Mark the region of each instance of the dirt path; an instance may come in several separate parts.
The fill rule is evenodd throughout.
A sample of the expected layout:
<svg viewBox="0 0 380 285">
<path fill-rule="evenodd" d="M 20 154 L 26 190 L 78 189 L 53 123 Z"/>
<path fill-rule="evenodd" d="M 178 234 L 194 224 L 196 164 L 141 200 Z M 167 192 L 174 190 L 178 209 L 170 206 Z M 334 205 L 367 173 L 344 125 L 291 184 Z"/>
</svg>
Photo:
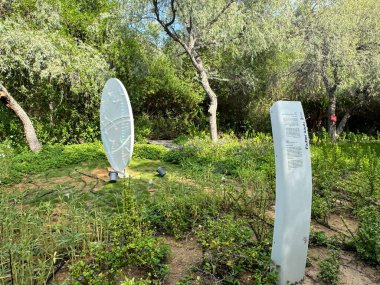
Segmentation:
<svg viewBox="0 0 380 285">
<path fill-rule="evenodd" d="M 165 241 L 171 248 L 172 254 L 168 261 L 170 267 L 170 271 L 165 281 L 165 285 L 175 285 L 177 281 L 186 276 L 187 272 L 191 269 L 192 266 L 198 264 L 202 259 L 202 252 L 200 247 L 195 240 L 195 238 L 189 238 L 186 240 L 182 240 L 178 241 L 171 237 L 166 237 Z"/>
<path fill-rule="evenodd" d="M 348 252 L 343 251 L 340 255 L 340 278 L 339 285 L 376 285 L 380 284 L 379 274 L 376 269 L 367 265 L 358 259 L 354 253 Z M 313 247 L 309 249 L 308 256 L 313 266 L 306 268 L 306 275 L 305 280 L 300 284 L 305 285 L 325 284 L 318 280 L 319 267 L 318 265 L 319 261 L 323 260 L 327 257 L 328 253 L 328 249 L 323 247 Z"/>
</svg>

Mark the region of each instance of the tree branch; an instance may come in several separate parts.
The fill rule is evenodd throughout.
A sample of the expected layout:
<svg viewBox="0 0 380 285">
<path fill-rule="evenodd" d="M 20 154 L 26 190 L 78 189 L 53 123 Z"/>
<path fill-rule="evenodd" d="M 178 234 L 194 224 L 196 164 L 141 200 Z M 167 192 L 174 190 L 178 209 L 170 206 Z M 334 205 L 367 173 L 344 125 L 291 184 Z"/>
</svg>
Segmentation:
<svg viewBox="0 0 380 285">
<path fill-rule="evenodd" d="M 189 21 L 187 21 L 185 15 L 184 10 L 180 2 L 177 2 L 177 5 L 179 9 L 182 14 L 182 17 L 184 21 L 186 28 L 186 30 L 190 36 L 191 32 L 192 34 L 192 16 L 191 11 L 189 17 Z"/>
<path fill-rule="evenodd" d="M 327 71 L 328 66 L 327 65 L 328 61 L 329 49 L 326 42 L 325 41 L 322 47 L 322 60 L 321 73 L 324 84 L 329 96 L 330 97 L 334 95 L 340 82 L 340 79 L 338 74 L 339 68 L 339 66 L 336 61 L 332 58 L 330 58 L 330 63 L 333 69 L 333 82 L 330 82 L 330 79 L 328 78 Z"/>
<path fill-rule="evenodd" d="M 331 84 L 327 74 L 327 66 L 329 50 L 326 43 L 324 43 L 322 47 L 322 55 L 321 70 L 321 74 L 324 84 L 329 96 L 331 96 L 330 93 Z"/>
<path fill-rule="evenodd" d="M 205 29 L 206 31 L 212 27 L 212 25 L 216 23 L 219 19 L 225 12 L 236 0 L 229 0 L 217 15 L 206 24 Z"/>
<path fill-rule="evenodd" d="M 164 29 L 164 30 L 167 34 L 169 36 L 175 41 L 179 43 L 183 46 L 184 46 L 184 44 L 175 33 L 175 32 L 170 30 L 171 25 L 175 22 L 176 16 L 176 11 L 174 5 L 175 0 L 171 0 L 170 6 L 171 6 L 172 17 L 170 21 L 166 23 L 161 19 L 160 14 L 158 0 L 152 0 L 152 2 L 154 9 L 154 13 L 158 22 Z"/>
</svg>

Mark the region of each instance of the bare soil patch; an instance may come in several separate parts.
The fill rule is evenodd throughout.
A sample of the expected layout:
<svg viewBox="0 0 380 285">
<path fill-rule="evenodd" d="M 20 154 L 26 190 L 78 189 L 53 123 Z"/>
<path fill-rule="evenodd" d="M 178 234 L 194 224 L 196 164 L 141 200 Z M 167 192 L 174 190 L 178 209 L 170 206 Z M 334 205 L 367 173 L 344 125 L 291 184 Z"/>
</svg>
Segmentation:
<svg viewBox="0 0 380 285">
<path fill-rule="evenodd" d="M 197 243 L 195 239 L 191 237 L 186 240 L 176 240 L 171 237 L 166 237 L 165 241 L 171 248 L 171 255 L 168 261 L 170 267 L 170 271 L 165 281 L 165 284 L 170 285 L 175 285 L 177 281 L 186 276 L 186 275 L 192 267 L 202 261 L 202 251 L 200 247 Z"/>
<path fill-rule="evenodd" d="M 99 178 L 100 179 L 102 179 L 108 181 L 109 177 L 108 176 L 108 169 L 106 168 L 97 168 L 93 170 L 92 169 L 91 174 Z"/>
<path fill-rule="evenodd" d="M 376 285 L 380 284 L 379 273 L 376 269 L 361 261 L 358 258 L 354 253 L 343 251 L 340 256 L 341 263 L 340 268 L 340 278 L 339 285 Z M 308 256 L 311 262 L 313 266 L 306 268 L 306 275 L 305 279 L 301 284 L 305 285 L 322 284 L 327 284 L 320 281 L 318 277 L 318 274 L 320 270 L 318 263 L 322 260 L 326 259 L 328 254 L 328 249 L 324 247 L 314 247 L 310 248 L 309 247 Z"/>
</svg>

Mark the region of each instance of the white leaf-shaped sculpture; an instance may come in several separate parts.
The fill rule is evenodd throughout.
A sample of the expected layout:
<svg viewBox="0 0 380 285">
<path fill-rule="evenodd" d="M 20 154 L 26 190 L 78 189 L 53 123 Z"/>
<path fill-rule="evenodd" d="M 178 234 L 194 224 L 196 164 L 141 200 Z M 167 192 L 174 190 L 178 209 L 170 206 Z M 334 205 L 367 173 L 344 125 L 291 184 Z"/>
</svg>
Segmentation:
<svg viewBox="0 0 380 285">
<path fill-rule="evenodd" d="M 106 83 L 103 89 L 100 108 L 100 123 L 102 142 L 109 162 L 114 170 L 121 174 L 124 174 L 125 168 L 128 164 L 133 152 L 134 136 L 134 124 L 131 104 L 126 90 L 121 81 L 115 78 L 111 78 Z"/>
</svg>

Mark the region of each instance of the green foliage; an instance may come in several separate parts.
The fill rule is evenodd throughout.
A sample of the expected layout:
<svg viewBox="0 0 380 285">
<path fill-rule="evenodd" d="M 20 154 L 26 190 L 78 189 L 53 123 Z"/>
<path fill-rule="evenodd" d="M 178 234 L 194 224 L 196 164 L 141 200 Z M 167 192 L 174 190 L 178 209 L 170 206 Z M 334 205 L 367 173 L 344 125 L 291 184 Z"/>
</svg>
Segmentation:
<svg viewBox="0 0 380 285">
<path fill-rule="evenodd" d="M 369 147 L 362 150 L 360 153 L 361 158 L 357 165 L 358 171 L 349 174 L 347 178 L 342 181 L 340 181 L 339 186 L 343 188 L 351 198 L 353 202 L 353 211 L 358 210 L 364 207 L 370 203 L 375 203 L 380 197 L 380 162 L 379 158 L 380 150 L 374 147 Z"/>
<path fill-rule="evenodd" d="M 313 218 L 321 223 L 326 224 L 328 223 L 327 220 L 329 212 L 333 209 L 329 207 L 329 200 L 327 196 L 322 197 L 318 194 L 314 194 L 313 196 L 312 205 L 312 218 Z"/>
<path fill-rule="evenodd" d="M 339 280 L 339 271 L 340 273 L 339 265 L 340 267 L 339 253 L 336 251 L 332 251 L 327 258 L 319 263 L 320 269 L 318 276 L 321 280 L 327 284 L 331 284 L 334 285 L 338 284 Z"/>
<path fill-rule="evenodd" d="M 11 94 L 37 123 L 37 132 L 43 142 L 80 142 L 84 139 L 91 140 L 99 136 L 98 117 L 97 111 L 100 98 L 100 90 L 106 79 L 112 74 L 103 54 L 91 46 L 64 35 L 60 31 L 60 27 L 54 27 L 51 32 L 44 29 L 37 29 L 26 22 L 21 18 L 14 16 L 0 20 L 0 32 L 4 35 L 0 40 L 2 51 L 0 55 L 1 62 L 0 73 L 3 83 Z M 38 11 L 38 7 L 36 14 L 48 17 L 47 22 L 57 23 L 55 16 L 60 17 L 55 13 L 51 13 L 44 11 Z M 8 135 L 17 135 L 19 144 L 22 140 L 22 132 L 7 127 Z M 7 115 L 5 124 L 10 125 L 14 124 L 15 118 Z M 54 7 L 46 3 L 42 7 L 47 5 L 54 10 Z"/>
<path fill-rule="evenodd" d="M 29 193 L 9 194 L 1 192 L 0 197 L 0 224 L 1 228 L 0 243 L 0 271 L 4 277 L 10 275 L 11 269 L 14 284 L 26 284 L 33 282 L 40 284 L 45 283 L 57 264 L 63 260 L 73 259 L 81 250 L 86 248 L 89 242 L 101 240 L 104 227 L 107 220 L 95 210 L 79 208 L 71 200 L 64 196 L 60 198 L 60 210 L 54 209 L 54 204 L 50 202 L 41 202 L 34 207 L 23 206 L 23 198 Z"/>
<path fill-rule="evenodd" d="M 151 136 L 152 132 L 152 123 L 148 115 L 144 113 L 142 115 L 136 118 L 134 122 L 135 130 L 135 139 L 137 143 L 148 143 L 148 138 Z"/>
<path fill-rule="evenodd" d="M 275 271 L 270 269 L 271 265 L 270 251 L 265 242 L 261 243 L 252 240 L 253 233 L 245 220 L 234 217 L 230 215 L 221 216 L 216 219 L 208 219 L 204 224 L 199 226 L 196 230 L 196 235 L 202 246 L 204 253 L 204 258 L 202 268 L 205 272 L 214 278 L 214 281 L 223 281 L 230 284 L 238 284 L 238 274 L 244 272 L 249 272 L 252 276 L 252 284 L 271 284 L 277 280 L 277 275 Z"/>
<path fill-rule="evenodd" d="M 321 231 L 317 231 L 317 232 L 312 231 L 309 238 L 310 242 L 310 244 L 314 244 L 320 246 L 325 246 L 329 245 L 329 241 L 327 236 L 326 236 L 325 232 Z"/>
<path fill-rule="evenodd" d="M 134 147 L 134 151 L 133 156 L 137 158 L 149 159 L 153 160 L 157 160 L 161 159 L 165 156 L 168 151 L 165 147 L 161 145 L 145 144 L 135 144 Z"/>
<path fill-rule="evenodd" d="M 20 179 L 23 175 L 40 173 L 44 172 L 46 173 L 55 168 L 60 168 L 85 162 L 96 160 L 105 160 L 105 155 L 101 143 L 97 142 L 96 143 L 92 143 L 76 145 L 67 145 L 69 146 L 57 145 L 45 146 L 41 152 L 36 154 L 26 150 L 14 155 L 12 159 L 10 170 L 11 175 L 8 182 Z"/>
<path fill-rule="evenodd" d="M 359 213 L 359 227 L 356 235 L 354 241 L 355 246 L 357 251 L 363 259 L 380 266 L 380 211 L 378 207 L 374 206 L 368 206 L 361 209 Z"/>
<path fill-rule="evenodd" d="M 124 28 L 118 31 L 117 36 L 114 41 L 111 41 L 106 51 L 109 56 L 119 78 L 125 83 L 131 98 L 131 102 L 136 119 L 136 138 L 141 141 L 145 137 L 152 138 L 173 138 L 183 133 L 187 133 L 199 122 L 200 106 L 202 96 L 199 88 L 195 87 L 191 79 L 181 75 L 178 71 L 175 61 L 166 56 L 161 49 L 152 46 L 140 35 L 130 31 L 126 33 Z"/>
<path fill-rule="evenodd" d="M 12 158 L 14 154 L 14 150 L 9 140 L 3 141 L 5 142 L 0 143 L 0 170 L 1 168 L 0 177 L 0 185 L 6 181 L 9 181 L 11 178 L 11 174 Z"/>
<path fill-rule="evenodd" d="M 95 244 L 87 251 L 82 253 L 83 257 L 91 256 L 91 262 L 80 261 L 74 264 L 70 268 L 71 274 L 75 280 L 74 284 L 116 284 L 116 276 L 121 273 L 122 268 L 130 268 L 133 266 L 143 269 L 149 279 L 156 280 L 163 278 L 168 272 L 168 266 L 163 263 L 169 252 L 169 248 L 159 239 L 153 236 L 153 232 L 149 228 L 143 221 L 136 204 L 135 197 L 130 193 L 131 189 L 126 189 L 124 193 L 124 208 L 122 213 L 112 218 L 112 221 L 108 229 L 111 239 L 109 243 L 99 243 Z M 142 281 L 135 284 L 146 284 Z"/>
<path fill-rule="evenodd" d="M 217 197 L 213 197 L 198 189 L 193 189 L 183 184 L 177 185 L 170 185 L 163 191 L 158 191 L 155 194 L 154 200 L 147 205 L 144 214 L 147 220 L 159 230 L 178 238 L 182 237 L 197 225 L 209 217 L 215 217 L 220 210 L 220 199 Z"/>
<path fill-rule="evenodd" d="M 150 285 L 151 283 L 152 282 L 148 279 L 140 279 L 142 278 L 135 280 L 135 278 L 127 278 L 120 284 L 123 285 Z"/>
<path fill-rule="evenodd" d="M 378 198 L 378 179 L 376 176 L 379 170 L 378 163 L 378 153 L 380 153 L 380 147 L 379 142 L 375 142 L 361 143 L 355 143 L 343 142 L 338 144 L 324 143 L 313 146 L 311 151 L 312 157 L 313 183 L 313 195 L 312 216 L 320 222 L 327 223 L 328 214 L 335 210 L 339 210 L 338 205 L 340 200 L 347 199 L 347 194 L 350 198 L 350 211 L 363 207 L 368 202 Z"/>
<path fill-rule="evenodd" d="M 227 135 L 220 139 L 218 143 L 213 143 L 208 139 L 197 138 L 185 143 L 181 149 L 170 151 L 164 159 L 174 163 L 179 163 L 186 167 L 192 167 L 195 163 L 197 168 L 202 167 L 206 168 L 212 166 L 213 172 L 221 174 L 237 176 L 242 179 L 254 176 L 254 173 L 261 173 L 261 175 L 271 177 L 274 173 L 273 167 L 274 165 L 274 159 L 271 145 L 266 142 L 270 141 L 270 136 L 263 136 L 259 135 L 251 139 L 245 140 L 241 140 Z"/>
</svg>

